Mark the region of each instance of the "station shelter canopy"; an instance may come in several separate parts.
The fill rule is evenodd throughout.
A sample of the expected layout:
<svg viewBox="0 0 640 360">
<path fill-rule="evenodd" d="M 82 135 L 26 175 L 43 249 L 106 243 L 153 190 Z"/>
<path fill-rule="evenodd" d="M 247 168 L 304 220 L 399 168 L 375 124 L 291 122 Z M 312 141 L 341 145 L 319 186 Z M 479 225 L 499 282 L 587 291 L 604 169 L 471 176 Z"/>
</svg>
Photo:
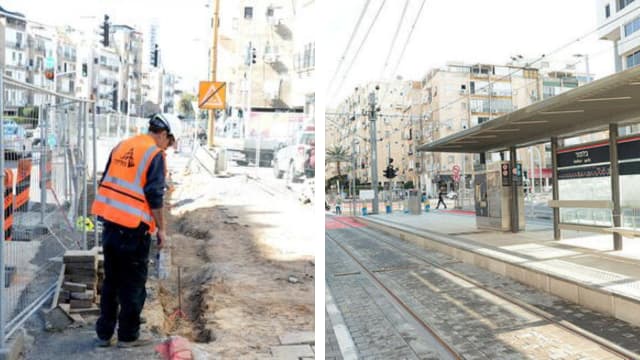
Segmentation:
<svg viewBox="0 0 640 360">
<path fill-rule="evenodd" d="M 478 153 L 504 151 L 512 147 L 524 147 L 540 143 L 548 142 L 551 137 L 569 137 L 609 129 L 609 124 L 615 123 L 620 125 L 640 123 L 640 66 L 638 66 L 606 77 L 553 97 L 544 100 L 446 137 L 420 146 L 417 151 L 464 153 Z"/>
</svg>

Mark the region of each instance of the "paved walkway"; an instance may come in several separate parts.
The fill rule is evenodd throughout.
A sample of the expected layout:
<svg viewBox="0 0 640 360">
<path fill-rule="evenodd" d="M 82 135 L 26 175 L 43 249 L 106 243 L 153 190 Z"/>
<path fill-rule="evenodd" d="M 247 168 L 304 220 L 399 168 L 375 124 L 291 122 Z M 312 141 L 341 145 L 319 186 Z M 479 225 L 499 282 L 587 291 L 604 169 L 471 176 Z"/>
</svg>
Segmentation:
<svg viewBox="0 0 640 360">
<path fill-rule="evenodd" d="M 390 226 L 432 239 L 449 246 L 455 247 L 485 256 L 551 276 L 556 279 L 564 280 L 572 284 L 584 285 L 605 294 L 614 294 L 634 303 L 640 304 L 640 239 L 623 238 L 623 250 L 617 252 L 613 248 L 613 240 L 611 235 L 607 235 L 562 231 L 563 240 L 557 241 L 553 240 L 553 230 L 548 222 L 532 222 L 526 225 L 526 230 L 518 233 L 490 231 L 476 228 L 475 216 L 462 212 L 445 210 L 433 211 L 419 215 L 412 215 L 401 213 L 371 215 L 364 217 L 372 221 Z M 631 319 L 635 324 L 640 323 L 640 313 Z M 621 307 L 614 307 L 611 312 L 622 311 Z M 581 294 L 576 290 L 576 297 Z"/>
</svg>

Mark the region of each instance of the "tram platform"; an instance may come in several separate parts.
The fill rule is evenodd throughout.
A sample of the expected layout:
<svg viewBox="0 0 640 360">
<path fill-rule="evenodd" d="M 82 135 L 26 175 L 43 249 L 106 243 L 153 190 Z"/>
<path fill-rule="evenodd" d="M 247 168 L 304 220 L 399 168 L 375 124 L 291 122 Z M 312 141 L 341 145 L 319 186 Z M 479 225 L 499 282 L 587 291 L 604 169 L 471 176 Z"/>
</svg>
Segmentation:
<svg viewBox="0 0 640 360">
<path fill-rule="evenodd" d="M 563 240 L 554 240 L 551 223 L 537 222 L 528 223 L 525 230 L 518 233 L 492 231 L 477 228 L 474 214 L 453 210 L 437 210 L 419 215 L 398 213 L 361 216 L 356 219 L 368 225 L 424 247 L 448 254 L 462 261 L 487 269 L 593 310 L 601 312 L 640 327 L 640 239 L 623 238 L 623 250 L 614 251 L 612 235 L 567 231 L 563 231 Z"/>
</svg>

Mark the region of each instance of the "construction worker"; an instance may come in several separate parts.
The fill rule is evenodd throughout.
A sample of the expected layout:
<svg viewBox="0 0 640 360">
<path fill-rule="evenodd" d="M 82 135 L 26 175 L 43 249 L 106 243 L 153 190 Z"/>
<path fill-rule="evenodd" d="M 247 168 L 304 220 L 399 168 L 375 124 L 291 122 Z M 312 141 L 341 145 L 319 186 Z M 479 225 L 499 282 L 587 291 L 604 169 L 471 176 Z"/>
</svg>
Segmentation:
<svg viewBox="0 0 640 360">
<path fill-rule="evenodd" d="M 150 118 L 148 134 L 138 135 L 122 141 L 112 150 L 92 206 L 92 213 L 98 216 L 103 222 L 103 233 L 102 240 L 105 276 L 100 300 L 100 316 L 96 324 L 97 346 L 107 347 L 116 342 L 112 339 L 117 321 L 118 325 L 118 347 L 131 347 L 145 345 L 151 342 L 150 337 L 140 335 L 140 316 L 146 297 L 145 287 L 147 276 L 151 236 L 155 232 L 157 236 L 158 248 L 162 248 L 166 241 L 165 226 L 163 215 L 163 199 L 165 188 L 166 166 L 164 152 L 169 146 L 173 137 L 170 122 L 162 114 L 155 114 Z"/>
</svg>

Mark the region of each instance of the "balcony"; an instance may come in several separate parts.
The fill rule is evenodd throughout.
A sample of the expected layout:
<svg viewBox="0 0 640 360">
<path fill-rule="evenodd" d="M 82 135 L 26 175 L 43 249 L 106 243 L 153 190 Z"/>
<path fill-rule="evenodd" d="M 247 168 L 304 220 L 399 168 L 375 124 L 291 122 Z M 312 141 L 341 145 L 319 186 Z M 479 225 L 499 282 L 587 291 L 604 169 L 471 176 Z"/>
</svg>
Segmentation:
<svg viewBox="0 0 640 360">
<path fill-rule="evenodd" d="M 25 44 L 21 42 L 6 42 L 6 47 L 13 48 L 11 49 L 24 50 L 25 48 Z"/>
</svg>

